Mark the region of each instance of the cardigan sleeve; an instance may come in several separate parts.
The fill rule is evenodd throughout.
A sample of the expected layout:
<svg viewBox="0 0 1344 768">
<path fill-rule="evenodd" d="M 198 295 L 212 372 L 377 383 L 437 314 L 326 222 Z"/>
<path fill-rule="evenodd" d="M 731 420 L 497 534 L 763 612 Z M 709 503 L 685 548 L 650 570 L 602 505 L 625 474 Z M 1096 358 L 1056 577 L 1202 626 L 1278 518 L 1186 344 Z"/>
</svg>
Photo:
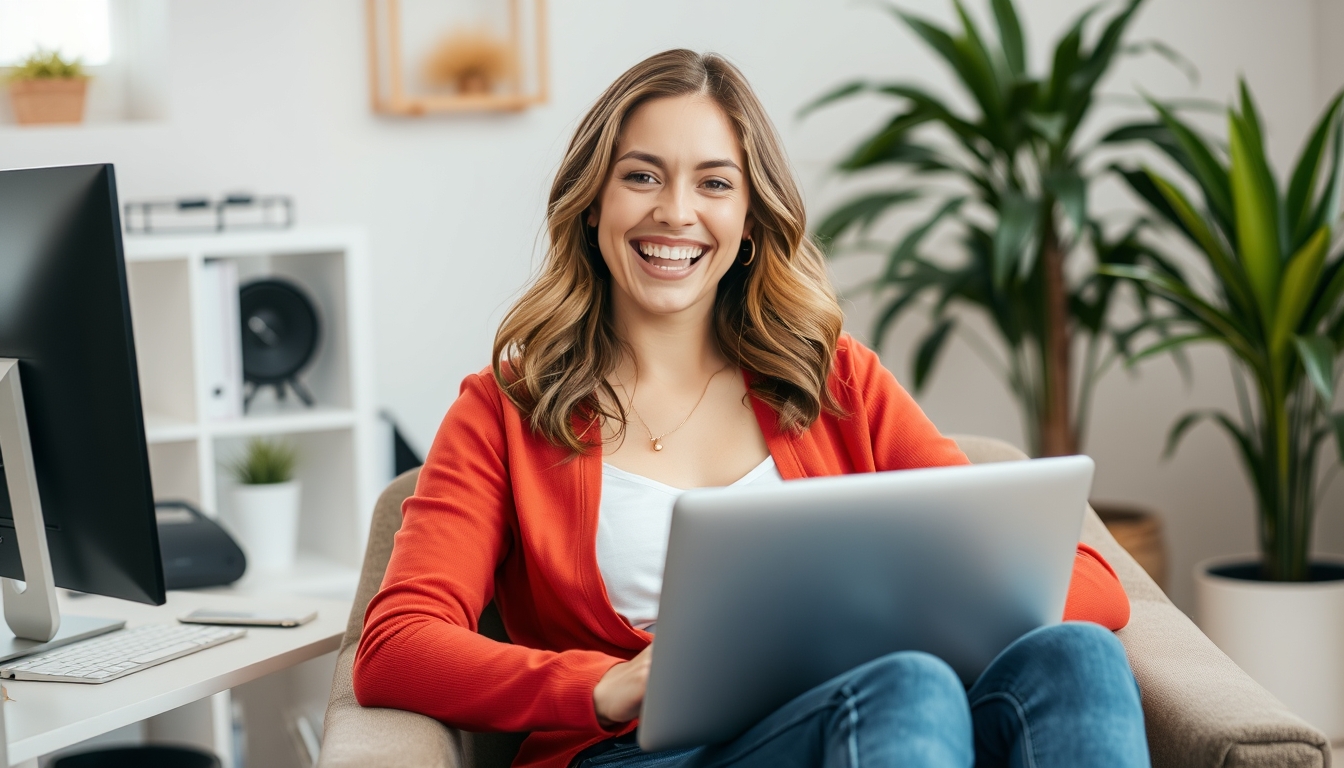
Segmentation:
<svg viewBox="0 0 1344 768">
<path fill-rule="evenodd" d="M 521 731 L 556 730 L 600 731 L 591 693 L 599 678 L 620 659 L 590 650 L 546 651 L 494 641 L 476 632 L 479 616 L 493 595 L 494 573 L 512 545 L 513 505 L 499 402 L 493 381 L 479 374 L 468 377 L 443 422 L 419 476 L 416 493 L 403 504 L 403 519 L 380 590 L 369 604 L 354 666 L 353 687 L 360 705 L 408 709 L 468 730 Z"/>
<path fill-rule="evenodd" d="M 941 435 L 911 396 L 882 364 L 875 353 L 847 336 L 843 336 L 839 349 L 838 365 L 842 388 L 849 390 L 849 396 L 840 399 L 854 414 L 867 420 L 875 467 L 878 471 L 968 464 L 969 460 L 951 439 Z M 1130 610 L 1127 595 L 1112 568 L 1096 550 L 1079 543 L 1064 612 L 1064 620 L 1091 621 L 1117 631 L 1128 623 Z"/>
</svg>

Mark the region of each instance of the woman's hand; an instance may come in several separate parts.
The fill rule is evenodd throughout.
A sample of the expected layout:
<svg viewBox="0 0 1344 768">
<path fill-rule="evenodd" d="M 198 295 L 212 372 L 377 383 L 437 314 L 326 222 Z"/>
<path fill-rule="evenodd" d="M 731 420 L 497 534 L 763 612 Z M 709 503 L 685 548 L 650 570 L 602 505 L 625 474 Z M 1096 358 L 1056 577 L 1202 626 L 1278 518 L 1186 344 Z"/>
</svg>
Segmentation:
<svg viewBox="0 0 1344 768">
<path fill-rule="evenodd" d="M 618 664 L 609 669 L 598 682 L 593 691 L 594 707 L 598 721 L 607 730 L 637 717 L 645 694 L 653 647 L 651 642 L 646 648 L 629 661 Z"/>
</svg>

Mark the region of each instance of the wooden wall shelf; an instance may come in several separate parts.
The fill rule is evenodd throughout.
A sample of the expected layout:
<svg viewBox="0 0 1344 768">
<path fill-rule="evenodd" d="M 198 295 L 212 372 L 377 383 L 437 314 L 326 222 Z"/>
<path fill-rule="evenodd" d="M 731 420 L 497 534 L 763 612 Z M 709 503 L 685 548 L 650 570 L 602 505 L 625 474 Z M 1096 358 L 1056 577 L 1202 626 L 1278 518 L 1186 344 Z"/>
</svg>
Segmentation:
<svg viewBox="0 0 1344 768">
<path fill-rule="evenodd" d="M 369 52 L 369 79 L 371 107 L 376 113 L 405 116 L 420 116 L 433 113 L 492 112 L 517 112 L 548 101 L 549 78 L 545 0 L 507 0 L 508 40 L 517 56 L 515 71 L 502 88 L 491 93 L 463 94 L 414 90 L 407 85 L 402 5 L 400 0 L 366 0 L 367 28 Z M 526 1 L 531 14 L 525 19 L 523 5 Z M 502 0 L 481 0 L 490 4 Z"/>
</svg>

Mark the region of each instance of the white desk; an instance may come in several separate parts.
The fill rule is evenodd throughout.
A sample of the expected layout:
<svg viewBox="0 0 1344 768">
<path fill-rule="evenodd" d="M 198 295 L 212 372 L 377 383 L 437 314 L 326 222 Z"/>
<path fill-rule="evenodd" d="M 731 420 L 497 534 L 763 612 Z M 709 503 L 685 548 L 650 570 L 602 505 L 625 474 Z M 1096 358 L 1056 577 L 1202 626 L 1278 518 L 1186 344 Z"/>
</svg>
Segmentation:
<svg viewBox="0 0 1344 768">
<path fill-rule="evenodd" d="M 246 636 L 101 685 L 22 681 L 4 681 L 11 700 L 3 705 L 11 765 L 18 764 L 207 697 L 338 649 L 350 609 L 350 601 L 289 597 L 265 598 L 169 591 L 167 604 L 157 607 L 93 596 L 60 597 L 61 612 L 127 619 L 127 626 L 175 621 L 177 616 L 202 607 L 238 610 L 265 608 L 318 610 L 317 619 L 297 628 L 249 628 Z"/>
</svg>

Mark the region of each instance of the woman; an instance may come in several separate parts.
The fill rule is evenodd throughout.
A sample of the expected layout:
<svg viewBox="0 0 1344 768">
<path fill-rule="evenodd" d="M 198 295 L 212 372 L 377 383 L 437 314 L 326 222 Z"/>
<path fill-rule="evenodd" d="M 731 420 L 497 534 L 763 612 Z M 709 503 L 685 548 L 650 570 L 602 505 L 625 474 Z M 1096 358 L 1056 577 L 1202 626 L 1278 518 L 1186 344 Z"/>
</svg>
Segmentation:
<svg viewBox="0 0 1344 768">
<path fill-rule="evenodd" d="M 968 693 L 945 663 L 927 654 L 903 651 L 871 662 L 807 692 L 729 744 L 646 756 L 632 742 L 649 666 L 671 504 L 680 489 L 967 463 L 953 442 L 941 436 L 871 352 L 840 332 L 842 318 L 818 251 L 805 234 L 804 208 L 778 138 L 742 74 L 721 58 L 676 49 L 650 58 L 618 78 L 581 121 L 554 183 L 548 207 L 549 248 L 543 271 L 506 317 L 496 337 L 494 366 L 466 379 L 436 438 L 404 517 L 381 590 L 370 603 L 355 666 L 355 690 L 362 705 L 408 708 L 470 730 L 531 731 L 514 765 L 838 766 L 1147 765 L 1137 688 L 1113 631 L 1128 620 L 1128 598 L 1098 553 L 1080 545 L 1064 618 L 1082 620 L 1032 632 L 1005 650 Z M 476 634 L 477 619 L 493 598 L 514 644 L 498 643 Z"/>
</svg>

